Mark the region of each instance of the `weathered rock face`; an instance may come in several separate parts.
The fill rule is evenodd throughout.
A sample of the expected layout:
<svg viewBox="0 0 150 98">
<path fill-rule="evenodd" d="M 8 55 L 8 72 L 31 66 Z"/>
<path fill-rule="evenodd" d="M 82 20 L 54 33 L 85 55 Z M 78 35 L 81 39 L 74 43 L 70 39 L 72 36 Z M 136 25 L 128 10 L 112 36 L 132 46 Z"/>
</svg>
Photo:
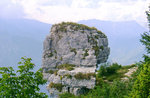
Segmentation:
<svg viewBox="0 0 150 98">
<path fill-rule="evenodd" d="M 94 87 L 95 85 L 95 79 L 94 75 L 90 75 L 95 73 L 96 67 L 98 64 L 106 62 L 108 58 L 110 51 L 109 47 L 108 46 L 108 40 L 106 36 L 100 31 L 93 27 L 91 28 L 81 24 L 72 23 L 68 22 L 69 23 L 64 23 L 53 25 L 51 29 L 51 34 L 49 34 L 46 38 L 44 42 L 44 49 L 42 61 L 43 61 L 42 67 L 43 69 L 43 73 L 45 77 L 49 82 L 53 83 L 53 87 L 52 84 L 48 87 L 51 87 L 50 92 L 53 93 L 52 91 L 57 92 L 56 89 L 53 89 L 55 84 L 60 84 L 62 87 L 62 92 L 70 92 L 75 94 L 76 95 L 84 93 L 85 88 L 90 89 Z M 86 75 L 88 77 L 83 77 L 81 78 L 82 75 Z M 86 79 L 89 77 L 91 78 Z"/>
</svg>

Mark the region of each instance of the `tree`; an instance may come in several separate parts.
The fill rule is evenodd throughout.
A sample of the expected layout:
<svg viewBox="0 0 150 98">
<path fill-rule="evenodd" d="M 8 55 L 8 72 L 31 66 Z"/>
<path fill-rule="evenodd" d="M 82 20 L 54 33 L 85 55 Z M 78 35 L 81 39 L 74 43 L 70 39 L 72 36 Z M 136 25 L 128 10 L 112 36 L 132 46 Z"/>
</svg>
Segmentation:
<svg viewBox="0 0 150 98">
<path fill-rule="evenodd" d="M 150 98 L 150 57 L 147 55 L 145 55 L 144 58 L 144 60 L 142 68 L 139 70 L 141 70 L 138 76 L 137 75 L 137 79 L 134 83 L 133 88 L 129 96 L 132 98 Z M 149 54 L 150 52 L 150 34 L 147 32 L 146 32 L 142 35 L 142 39 L 140 40 L 145 46 L 147 50 L 147 54 Z M 149 6 L 149 11 L 146 11 L 147 17 L 149 24 L 149 31 L 150 29 L 150 8 Z"/>
<path fill-rule="evenodd" d="M 143 68 L 140 73 L 137 77 L 137 79 L 134 84 L 133 87 L 132 91 L 130 95 L 132 98 L 150 98 L 150 60 L 149 62 L 145 62 L 147 63 L 143 65 Z"/>
<path fill-rule="evenodd" d="M 143 45 L 145 45 L 147 52 L 147 54 L 150 54 L 150 5 L 149 7 L 149 11 L 146 11 L 147 18 L 148 20 L 149 32 L 147 32 L 143 33 L 142 38 L 140 41 L 141 41 Z M 149 56 L 144 55 L 146 56 L 144 56 L 147 61 L 148 57 Z"/>
<path fill-rule="evenodd" d="M 47 98 L 48 96 L 44 93 L 39 93 L 40 87 L 39 89 L 39 85 L 42 85 L 46 83 L 46 80 L 43 79 L 43 76 L 40 68 L 37 72 L 33 72 L 33 69 L 35 65 L 32 63 L 31 62 L 32 59 L 30 58 L 26 58 L 22 57 L 22 62 L 19 62 L 20 66 L 18 66 L 18 71 L 17 69 L 16 73 L 12 67 L 0 67 L 0 75 L 1 73 L 0 80 L 0 98 Z"/>
</svg>

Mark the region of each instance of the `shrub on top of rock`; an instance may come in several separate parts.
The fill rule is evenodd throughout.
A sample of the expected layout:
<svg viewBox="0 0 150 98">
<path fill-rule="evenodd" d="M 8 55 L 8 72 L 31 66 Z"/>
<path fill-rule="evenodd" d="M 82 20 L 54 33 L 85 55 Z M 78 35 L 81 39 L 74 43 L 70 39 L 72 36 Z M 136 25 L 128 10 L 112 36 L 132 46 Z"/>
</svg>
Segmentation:
<svg viewBox="0 0 150 98">
<path fill-rule="evenodd" d="M 63 85 L 60 83 L 55 83 L 51 82 L 49 85 L 49 88 L 54 88 L 58 90 L 60 93 L 62 91 Z"/>
<path fill-rule="evenodd" d="M 73 66 L 74 67 L 76 66 L 72 64 L 64 64 L 57 66 L 58 69 L 62 69 L 69 70 L 69 71 L 74 70 Z"/>
<path fill-rule="evenodd" d="M 95 73 L 82 73 L 80 72 L 74 75 L 75 78 L 80 80 L 84 79 L 88 80 L 91 79 L 92 76 L 95 77 Z"/>
</svg>

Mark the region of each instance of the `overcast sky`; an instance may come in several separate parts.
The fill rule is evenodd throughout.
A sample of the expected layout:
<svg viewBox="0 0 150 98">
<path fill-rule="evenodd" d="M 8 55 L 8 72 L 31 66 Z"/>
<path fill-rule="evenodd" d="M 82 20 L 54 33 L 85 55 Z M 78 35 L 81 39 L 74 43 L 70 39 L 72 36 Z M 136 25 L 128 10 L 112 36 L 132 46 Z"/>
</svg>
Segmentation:
<svg viewBox="0 0 150 98">
<path fill-rule="evenodd" d="M 125 21 L 134 20 L 141 24 L 141 25 L 146 26 L 146 18 L 145 11 L 148 10 L 148 5 L 150 5 L 150 0 L 1 0 L 0 3 L 0 18 L 25 18 L 38 20 L 42 22 L 49 23 L 56 23 L 64 21 L 72 21 L 76 22 L 80 20 L 95 19 L 111 21 Z"/>
</svg>

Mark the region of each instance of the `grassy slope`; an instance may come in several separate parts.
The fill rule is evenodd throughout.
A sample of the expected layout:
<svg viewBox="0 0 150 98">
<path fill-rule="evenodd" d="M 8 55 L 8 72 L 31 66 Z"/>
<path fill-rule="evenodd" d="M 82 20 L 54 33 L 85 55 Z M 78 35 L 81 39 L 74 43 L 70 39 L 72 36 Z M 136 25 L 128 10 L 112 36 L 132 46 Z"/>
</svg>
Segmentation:
<svg viewBox="0 0 150 98">
<path fill-rule="evenodd" d="M 133 65 L 122 66 L 120 69 L 118 69 L 116 73 L 109 75 L 103 77 L 103 79 L 107 81 L 112 82 L 112 81 L 117 79 L 118 80 L 122 80 L 120 79 L 128 76 L 125 76 L 125 72 L 126 74 L 129 70 L 131 68 L 135 67 L 134 63 Z"/>
</svg>

